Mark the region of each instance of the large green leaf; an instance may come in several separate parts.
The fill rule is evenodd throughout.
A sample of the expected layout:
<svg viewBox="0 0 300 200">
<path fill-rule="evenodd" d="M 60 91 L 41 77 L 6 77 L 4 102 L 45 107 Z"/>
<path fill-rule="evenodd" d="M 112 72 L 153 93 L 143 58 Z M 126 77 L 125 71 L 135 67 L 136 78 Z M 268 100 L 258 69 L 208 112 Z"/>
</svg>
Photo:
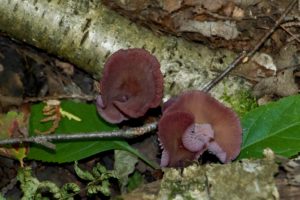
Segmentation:
<svg viewBox="0 0 300 200">
<path fill-rule="evenodd" d="M 243 134 L 243 142 L 241 152 L 239 158 L 246 158 L 253 157 L 258 158 L 263 156 L 263 149 L 268 147 L 272 149 L 277 155 L 281 155 L 287 157 L 295 155 L 300 151 L 300 95 L 283 98 L 276 102 L 267 104 L 267 105 L 259 107 L 245 115 L 242 120 Z"/>
<path fill-rule="evenodd" d="M 63 141 L 55 142 L 57 150 L 52 151 L 39 145 L 32 145 L 29 152 L 28 157 L 30 159 L 61 163 L 65 162 L 69 162 L 85 158 L 104 151 L 115 149 L 121 150 L 125 150 L 134 154 L 152 166 L 156 165 L 149 161 L 135 149 L 130 146 L 127 142 L 121 139 L 100 139 L 96 141 L 92 140 Z M 81 132 L 85 133 L 99 131 L 109 131 L 116 130 L 117 126 L 109 124 L 102 120 L 97 113 L 95 105 L 82 103 L 78 103 L 71 101 L 63 101 L 60 106 L 66 111 L 81 118 L 81 121 L 70 120 L 67 118 L 62 118 L 58 128 L 56 129 L 56 133 L 76 133 Z M 51 127 L 51 123 L 41 123 L 40 121 L 43 117 L 42 113 L 43 103 L 32 105 L 29 131 L 30 135 L 35 135 L 34 130 L 36 129 L 44 131 Z"/>
</svg>

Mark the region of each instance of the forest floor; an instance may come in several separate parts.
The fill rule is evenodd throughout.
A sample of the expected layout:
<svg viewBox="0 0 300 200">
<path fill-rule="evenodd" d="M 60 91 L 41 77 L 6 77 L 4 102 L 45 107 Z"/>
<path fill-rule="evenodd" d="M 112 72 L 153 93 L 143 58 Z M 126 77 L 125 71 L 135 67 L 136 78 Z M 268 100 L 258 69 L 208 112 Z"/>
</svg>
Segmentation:
<svg viewBox="0 0 300 200">
<path fill-rule="evenodd" d="M 183 37 L 191 42 L 204 44 L 213 49 L 224 48 L 239 52 L 246 50 L 251 50 L 274 24 L 287 5 L 289 1 L 249 1 L 239 4 L 232 1 L 223 1 L 219 0 L 209 1 L 171 0 L 157 1 L 144 0 L 140 1 L 105 1 L 108 6 L 128 18 L 152 30 L 157 34 L 168 34 Z M 95 80 L 91 75 L 77 68 L 70 63 L 22 42 L 13 40 L 1 32 L 0 37 L 0 112 L 4 113 L 10 110 L 17 110 L 24 106 L 24 99 L 32 99 L 29 101 L 39 101 L 48 96 L 63 96 L 67 94 L 73 94 L 93 96 L 99 93 L 99 80 Z M 255 62 L 248 66 L 236 69 L 232 73 L 249 81 L 253 84 L 252 93 L 256 100 L 258 105 L 263 105 L 286 96 L 299 94 L 300 82 L 300 12 L 297 6 L 285 17 L 284 21 L 280 26 L 263 45 L 254 57 Z M 69 182 L 75 182 L 81 185 L 85 185 L 77 177 L 73 168 L 73 164 L 52 164 L 35 161 L 29 161 L 25 160 L 25 164 L 32 167 L 34 175 L 40 180 L 49 180 L 59 185 Z M 300 199 L 300 161 L 293 161 L 292 169 L 286 166 L 287 160 L 280 165 L 276 181 L 281 199 Z M 12 199 L 21 199 L 22 193 L 18 184 L 14 182 L 19 166 L 19 162 L 12 159 L 0 156 L 0 188 L 5 196 Z M 135 140 L 131 142 L 137 149 L 153 160 L 159 161 L 159 147 L 156 136 L 150 135 L 139 140 Z M 91 169 L 96 163 L 100 162 L 108 169 L 113 169 L 113 151 L 108 151 L 80 161 L 80 166 L 86 169 Z M 136 169 L 144 178 L 144 183 L 149 183 L 161 179 L 163 173 L 159 170 L 155 170 L 139 161 Z M 120 195 L 120 190 L 118 184 L 113 182 L 112 196 Z M 157 118 L 160 114 L 158 110 L 150 114 L 152 118 Z M 83 191 L 76 197 L 80 199 L 88 198 Z M 93 199 L 104 199 L 103 195 Z M 124 123 L 122 127 L 131 125 Z M 290 180 L 294 180 L 292 185 Z"/>
</svg>

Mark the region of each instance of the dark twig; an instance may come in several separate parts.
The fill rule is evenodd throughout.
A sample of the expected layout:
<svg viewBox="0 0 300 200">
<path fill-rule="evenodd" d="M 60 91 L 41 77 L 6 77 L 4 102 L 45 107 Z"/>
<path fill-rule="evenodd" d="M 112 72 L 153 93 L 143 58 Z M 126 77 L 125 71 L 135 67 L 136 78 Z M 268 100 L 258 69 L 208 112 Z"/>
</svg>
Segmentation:
<svg viewBox="0 0 300 200">
<path fill-rule="evenodd" d="M 33 102 L 37 102 L 50 100 L 57 99 L 77 99 L 89 101 L 92 101 L 96 99 L 96 96 L 94 95 L 82 95 L 73 94 L 69 95 L 62 95 L 54 96 L 38 97 L 28 97 L 23 100 L 23 103 Z"/>
<path fill-rule="evenodd" d="M 276 70 L 276 74 L 278 74 L 283 71 L 288 69 L 289 70 L 300 70 L 300 64 L 295 64 L 297 65 L 288 66 L 284 67 L 277 71 Z"/>
<path fill-rule="evenodd" d="M 275 23 L 275 24 L 260 40 L 251 51 L 247 53 L 243 52 L 231 63 L 228 66 L 223 72 L 214 79 L 204 86 L 203 91 L 208 92 L 214 87 L 229 73 L 239 64 L 243 61 L 244 62 L 248 61 L 256 52 L 265 42 L 269 37 L 280 25 L 286 16 L 291 10 L 294 7 L 298 0 L 292 0 L 292 1 L 285 10 L 280 17 Z"/>
<path fill-rule="evenodd" d="M 17 177 L 15 177 L 11 179 L 10 180 L 9 184 L 1 188 L 1 191 L 0 191 L 2 195 L 6 195 L 8 191 L 12 190 L 16 185 L 18 182 L 18 181 Z"/>
<path fill-rule="evenodd" d="M 71 134 L 61 134 L 47 135 L 35 136 L 24 138 L 14 138 L 2 140 L 0 140 L 0 146 L 16 144 L 27 143 L 31 143 L 42 144 L 44 147 L 44 143 L 55 141 L 72 140 L 88 140 L 97 139 L 118 138 L 133 138 L 144 134 L 152 131 L 156 130 L 157 126 L 157 122 L 153 122 L 140 127 L 121 130 L 109 132 L 98 132 Z"/>
<path fill-rule="evenodd" d="M 240 53 L 238 57 L 231 63 L 230 64 L 223 72 L 214 79 L 211 81 L 206 85 L 204 87 L 201 91 L 208 92 L 220 82 L 227 74 L 231 71 L 245 58 L 246 52 L 244 51 L 241 53 Z"/>
<path fill-rule="evenodd" d="M 293 40 L 295 40 L 300 43 L 299 34 L 295 34 L 290 31 L 289 29 L 282 25 L 280 25 L 281 28 L 291 36 L 292 36 L 292 37 L 288 39 L 288 43 L 289 42 Z"/>
</svg>

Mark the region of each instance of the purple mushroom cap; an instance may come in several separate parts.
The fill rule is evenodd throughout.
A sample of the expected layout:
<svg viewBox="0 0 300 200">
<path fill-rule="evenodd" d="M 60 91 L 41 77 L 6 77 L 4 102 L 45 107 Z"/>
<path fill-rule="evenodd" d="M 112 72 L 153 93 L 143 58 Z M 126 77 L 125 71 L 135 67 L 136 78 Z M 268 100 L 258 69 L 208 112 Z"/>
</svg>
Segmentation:
<svg viewBox="0 0 300 200">
<path fill-rule="evenodd" d="M 157 59 L 147 51 L 143 49 L 134 48 L 125 50 L 121 49 L 111 55 L 108 59 L 104 66 L 103 75 L 100 83 L 101 95 L 98 96 L 96 102 L 98 113 L 107 121 L 111 123 L 118 123 L 129 118 L 135 118 L 143 116 L 149 108 L 154 108 L 160 105 L 163 93 L 163 76 L 160 70 L 160 65 Z"/>
<path fill-rule="evenodd" d="M 172 112 L 174 113 L 169 113 L 163 116 L 159 122 L 158 127 L 159 133 L 158 131 L 159 140 L 162 145 L 163 149 L 161 162 L 161 166 L 179 166 L 181 161 L 188 160 L 194 160 L 197 155 L 197 152 L 192 152 L 185 148 L 182 141 L 182 135 L 185 131 L 187 129 L 194 123 L 194 117 L 190 113 L 180 112 Z"/>
<path fill-rule="evenodd" d="M 163 115 L 159 123 L 159 130 L 158 135 L 162 146 L 167 153 L 170 161 L 163 163 L 167 166 L 176 166 L 179 161 L 191 159 L 191 153 L 194 153 L 194 159 L 197 159 L 205 150 L 209 150 L 218 157 L 220 161 L 226 163 L 236 158 L 239 154 L 242 140 L 242 131 L 239 119 L 235 113 L 229 108 L 222 104 L 205 92 L 194 90 L 183 93 L 170 103 L 169 101 L 165 108 Z M 193 117 L 194 121 L 190 122 L 189 126 L 183 126 L 181 121 L 183 112 Z M 175 157 L 179 154 L 178 151 L 183 146 L 190 154 L 186 152 L 174 160 L 173 157 Z M 169 119 L 170 114 L 173 118 L 172 125 L 165 121 Z M 182 144 L 182 146 L 178 145 L 174 147 L 174 143 L 178 144 Z M 171 149 L 169 143 L 173 144 Z M 164 126 L 170 126 L 167 128 Z"/>
</svg>

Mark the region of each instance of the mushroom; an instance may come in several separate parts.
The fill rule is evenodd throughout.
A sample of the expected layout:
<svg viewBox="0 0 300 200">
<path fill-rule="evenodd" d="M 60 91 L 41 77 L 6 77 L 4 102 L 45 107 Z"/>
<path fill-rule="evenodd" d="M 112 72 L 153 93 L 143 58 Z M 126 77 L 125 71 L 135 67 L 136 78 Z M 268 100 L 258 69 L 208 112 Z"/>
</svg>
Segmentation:
<svg viewBox="0 0 300 200">
<path fill-rule="evenodd" d="M 183 112 L 174 112 L 166 114 L 162 117 L 159 123 L 158 127 L 159 131 L 158 134 L 160 142 L 163 146 L 162 158 L 161 159 L 161 166 L 177 166 L 181 164 L 180 162 L 186 159 L 191 160 L 195 160 L 196 153 L 190 151 L 183 146 L 182 140 L 182 136 L 186 129 L 188 129 L 194 122 L 194 117 L 192 114 Z"/>
<path fill-rule="evenodd" d="M 101 93 L 97 98 L 96 102 L 98 113 L 107 121 L 111 123 L 119 123 L 130 118 L 137 118 L 143 116 L 149 108 L 154 108 L 160 105 L 163 93 L 163 77 L 160 69 L 160 65 L 157 59 L 147 51 L 143 49 L 134 48 L 134 49 L 119 50 L 110 56 L 104 66 L 103 75 L 100 84 Z"/>
<path fill-rule="evenodd" d="M 164 150 L 163 155 L 166 151 L 168 160 L 164 159 L 161 163 L 162 166 L 178 166 L 178 164 L 184 160 L 190 160 L 197 159 L 204 151 L 208 150 L 217 156 L 221 162 L 226 163 L 236 158 L 239 154 L 242 140 L 242 131 L 239 119 L 233 111 L 219 102 L 208 94 L 201 91 L 194 90 L 183 93 L 170 103 L 168 101 L 158 127 L 158 135 Z M 182 118 L 186 118 L 186 115 L 190 115 L 194 119 L 193 122 L 189 121 L 189 125 L 183 126 Z M 178 158 L 174 158 L 182 152 L 182 148 L 190 153 L 184 152 Z M 173 144 L 171 149 L 169 143 Z M 185 112 L 185 117 L 181 114 Z"/>
</svg>

